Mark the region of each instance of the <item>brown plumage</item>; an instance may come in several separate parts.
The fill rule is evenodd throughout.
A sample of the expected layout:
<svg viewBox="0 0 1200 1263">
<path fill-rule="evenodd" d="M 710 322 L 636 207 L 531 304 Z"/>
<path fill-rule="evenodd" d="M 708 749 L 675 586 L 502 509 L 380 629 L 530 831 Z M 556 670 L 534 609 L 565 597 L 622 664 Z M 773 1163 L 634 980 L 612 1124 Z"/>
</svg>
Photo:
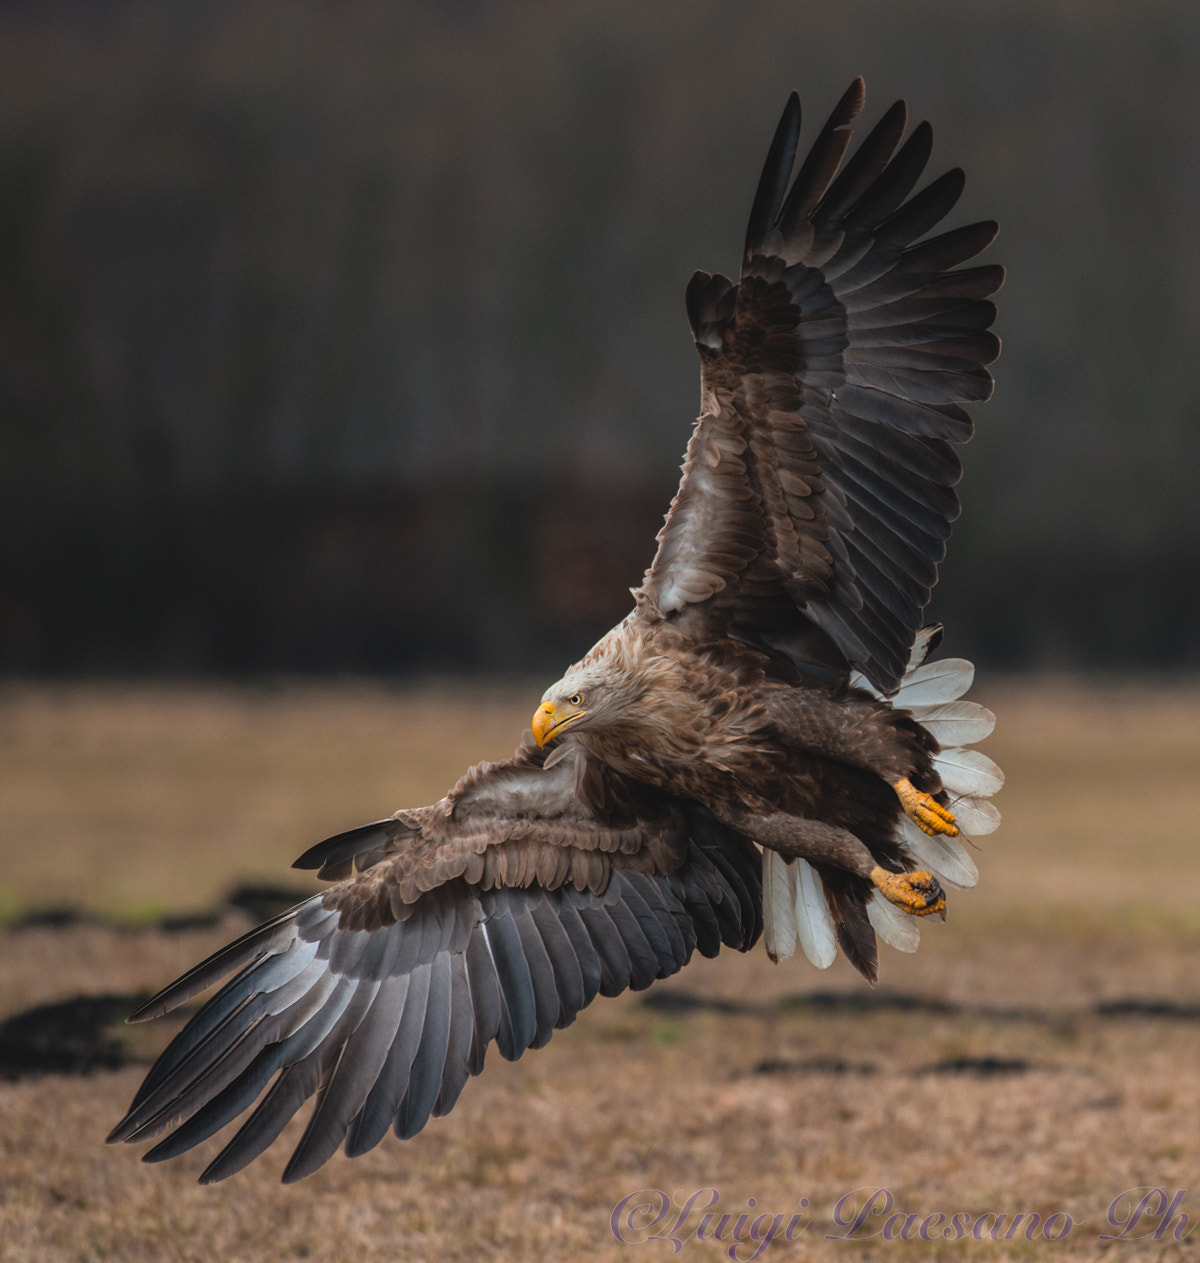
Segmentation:
<svg viewBox="0 0 1200 1263">
<path fill-rule="evenodd" d="M 938 636 L 920 622 L 958 505 L 956 444 L 971 434 L 963 403 L 988 396 L 997 266 L 958 268 L 992 241 L 995 225 L 978 223 L 921 241 L 955 204 L 963 179 L 952 171 L 913 194 L 931 149 L 925 123 L 904 140 L 906 109 L 897 103 L 842 165 L 864 89 L 858 79 L 839 103 L 792 181 L 801 110 L 794 94 L 779 124 L 753 204 L 739 281 L 697 272 L 687 290 L 687 310 L 701 361 L 702 406 L 677 492 L 631 614 L 547 692 L 515 757 L 471 769 L 441 802 L 338 835 L 296 861 L 336 885 L 214 955 L 152 1000 L 134 1018 L 160 1015 L 237 970 L 160 1057 L 110 1140 L 141 1140 L 178 1127 L 145 1156 L 156 1161 L 192 1147 L 260 1101 L 201 1178 L 223 1179 L 260 1154 L 310 1095 L 319 1100 L 283 1178 L 300 1179 L 343 1143 L 351 1156 L 375 1145 L 390 1127 L 405 1138 L 451 1107 L 493 1040 L 508 1059 L 543 1043 L 596 996 L 645 986 L 724 944 L 746 951 L 763 931 L 775 959 L 799 946 L 822 967 L 839 946 L 869 979 L 877 972 L 876 936 L 911 951 L 917 916 L 940 912 L 944 885 L 971 885 L 976 875 L 954 821 L 984 833 L 999 821 L 987 800 L 1001 780 L 991 761 L 961 747 L 987 734 L 992 716 L 958 697 L 970 683 L 969 663 L 924 663 Z"/>
</svg>

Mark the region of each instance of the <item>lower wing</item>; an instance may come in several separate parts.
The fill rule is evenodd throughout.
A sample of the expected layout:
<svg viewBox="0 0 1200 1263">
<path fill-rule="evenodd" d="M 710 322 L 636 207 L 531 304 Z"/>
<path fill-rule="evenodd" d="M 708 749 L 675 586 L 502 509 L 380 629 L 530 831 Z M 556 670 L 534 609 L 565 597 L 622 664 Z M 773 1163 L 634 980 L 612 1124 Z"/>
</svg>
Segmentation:
<svg viewBox="0 0 1200 1263">
<path fill-rule="evenodd" d="M 591 887 L 568 880 L 551 888 L 537 881 L 537 865 L 493 865 L 477 884 L 458 874 L 423 892 L 412 880 L 413 854 L 435 853 L 492 828 L 492 850 L 519 854 L 539 831 L 572 850 L 614 835 L 613 822 L 582 817 L 569 764 L 545 772 L 530 752 L 483 770 L 457 800 L 403 816 L 396 874 L 387 855 L 390 820 L 343 836 L 310 854 L 309 867 L 331 854 L 339 865 L 356 858 L 364 871 L 243 936 L 169 986 L 130 1020 L 145 1020 L 170 1011 L 236 970 L 235 975 L 188 1023 L 159 1058 L 109 1140 L 137 1142 L 175 1129 L 144 1156 L 155 1162 L 183 1153 L 259 1104 L 200 1177 L 205 1183 L 226 1179 L 262 1153 L 314 1093 L 317 1105 L 282 1177 L 288 1183 L 316 1171 L 342 1143 L 351 1157 L 375 1147 L 390 1128 L 406 1139 L 453 1107 L 469 1076 L 481 1072 L 490 1043 L 511 1061 L 570 1023 L 595 996 L 642 988 L 681 969 L 696 950 L 713 957 L 723 944 L 745 951 L 762 930 L 759 854 L 700 807 L 677 807 L 681 861 L 668 873 L 638 867 L 628 801 L 616 803 L 618 850 L 600 851 L 606 871 Z M 533 800 L 550 815 L 521 819 Z M 523 874 L 519 885 L 498 881 L 500 871 Z"/>
</svg>

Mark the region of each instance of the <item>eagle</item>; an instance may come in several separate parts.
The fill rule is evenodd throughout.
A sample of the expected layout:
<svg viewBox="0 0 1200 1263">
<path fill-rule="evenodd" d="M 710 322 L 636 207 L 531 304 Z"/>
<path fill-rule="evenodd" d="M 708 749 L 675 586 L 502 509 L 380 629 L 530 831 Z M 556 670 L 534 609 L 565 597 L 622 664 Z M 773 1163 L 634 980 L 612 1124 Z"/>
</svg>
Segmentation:
<svg viewBox="0 0 1200 1263">
<path fill-rule="evenodd" d="M 928 659 L 941 634 L 922 620 L 958 507 L 959 445 L 973 433 L 964 405 L 990 397 L 998 265 L 964 266 L 994 240 L 993 221 L 930 234 L 959 200 L 964 175 L 953 169 L 916 190 L 932 151 L 927 122 L 908 130 L 906 104 L 896 102 L 846 159 L 865 86 L 858 78 L 841 98 L 794 175 L 802 112 L 793 93 L 774 135 L 752 205 L 738 280 L 698 271 L 687 286 L 686 309 L 701 364 L 701 408 L 656 552 L 627 616 L 547 690 L 513 758 L 471 768 L 440 802 L 351 830 L 312 847 L 295 864 L 334 884 L 203 961 L 130 1017 L 142 1021 L 171 1011 L 233 973 L 160 1055 L 109 1141 L 161 1139 L 143 1158 L 158 1161 L 186 1152 L 255 1107 L 201 1175 L 202 1183 L 226 1179 L 263 1152 L 310 1097 L 318 1099 L 282 1177 L 291 1182 L 314 1172 L 342 1145 L 351 1157 L 375 1147 L 389 1130 L 406 1139 L 451 1109 L 493 1042 L 507 1060 L 543 1045 L 597 996 L 641 989 L 724 946 L 746 952 L 761 938 L 776 961 L 801 950 L 822 969 L 841 951 L 869 981 L 878 975 L 877 939 L 911 952 L 921 919 L 944 917 L 946 888 L 972 886 L 978 873 L 962 839 L 994 830 L 1000 769 L 969 746 L 990 733 L 995 717 L 962 697 L 973 679 L 970 662 Z"/>
</svg>

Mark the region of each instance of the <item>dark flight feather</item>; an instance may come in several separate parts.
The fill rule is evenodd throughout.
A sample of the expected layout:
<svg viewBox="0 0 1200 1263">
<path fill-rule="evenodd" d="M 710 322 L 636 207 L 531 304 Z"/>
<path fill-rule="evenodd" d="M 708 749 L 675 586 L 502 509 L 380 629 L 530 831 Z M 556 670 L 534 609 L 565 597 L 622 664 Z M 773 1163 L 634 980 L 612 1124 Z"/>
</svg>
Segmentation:
<svg viewBox="0 0 1200 1263">
<path fill-rule="evenodd" d="M 690 632 L 767 642 L 771 628 L 756 623 L 768 567 L 797 610 L 831 638 L 849 669 L 858 669 L 885 695 L 897 689 L 957 511 L 957 461 L 946 474 L 946 445 L 970 438 L 972 423 L 960 404 L 988 398 L 998 342 L 987 330 L 995 310 L 984 301 L 1003 279 L 1000 268 L 951 270 L 983 250 L 995 236 L 994 222 L 973 223 L 921 241 L 955 206 L 963 189 L 962 171 L 950 170 L 913 193 L 931 153 L 932 131 L 922 123 L 900 144 L 907 113 L 901 102 L 892 107 L 843 166 L 851 122 L 862 106 L 862 81 L 855 82 L 831 115 L 789 188 L 799 129 L 799 105 L 791 99 L 776 131 L 751 212 L 741 280 L 716 287 L 706 274 L 688 290 L 688 312 L 701 356 L 705 406 L 689 449 L 684 476 L 639 595 L 647 608 L 680 621 Z M 867 440 L 878 451 L 893 434 L 915 439 L 916 453 L 876 473 L 893 487 L 888 503 L 912 502 L 915 530 L 897 521 L 843 459 L 857 441 L 856 420 L 875 430 Z M 810 438 L 804 474 L 790 472 L 799 432 Z M 726 464 L 711 465 L 713 446 L 745 454 Z M 773 487 L 802 484 L 813 494 L 780 497 Z"/>
<path fill-rule="evenodd" d="M 305 1100 L 317 1093 L 318 1103 L 285 1171 L 285 1180 L 299 1179 L 319 1167 L 343 1141 L 352 1155 L 367 1151 L 392 1127 L 402 1138 L 417 1134 L 431 1115 L 451 1109 L 469 1075 L 480 1071 L 490 1042 L 512 1061 L 572 1021 L 595 995 L 642 987 L 683 967 L 700 939 L 711 953 L 722 943 L 746 950 L 760 933 L 757 859 L 754 850 L 698 808 L 689 808 L 698 824 L 689 828 L 683 864 L 669 875 L 614 868 L 603 893 L 563 886 L 479 890 L 456 878 L 416 902 L 405 919 L 371 931 L 342 929 L 319 895 L 204 962 L 139 1012 L 144 1017 L 170 1010 L 208 987 L 225 968 L 241 970 L 174 1039 L 109 1139 L 141 1139 L 180 1121 L 171 1135 L 146 1154 L 151 1162 L 179 1155 L 227 1125 L 267 1090 L 259 1106 L 204 1173 L 205 1181 L 225 1179 L 261 1153 Z M 494 767 L 504 776 L 521 759 Z M 697 923 L 717 930 L 698 935 L 690 928 Z"/>
</svg>

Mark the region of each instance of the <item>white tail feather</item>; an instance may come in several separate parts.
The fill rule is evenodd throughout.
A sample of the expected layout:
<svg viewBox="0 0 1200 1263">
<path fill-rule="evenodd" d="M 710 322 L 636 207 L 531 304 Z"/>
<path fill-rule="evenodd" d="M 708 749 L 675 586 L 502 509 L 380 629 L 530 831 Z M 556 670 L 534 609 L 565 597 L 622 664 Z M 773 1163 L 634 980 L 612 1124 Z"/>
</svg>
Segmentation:
<svg viewBox="0 0 1200 1263">
<path fill-rule="evenodd" d="M 907 674 L 893 702 L 906 708 L 942 747 L 933 762 L 951 799 L 950 805 L 963 836 L 988 834 L 998 828 L 1000 813 L 985 799 L 1000 789 L 1005 779 L 1001 770 L 987 755 L 963 747 L 986 738 L 994 729 L 995 717 L 991 711 L 975 703 L 959 699 L 973 681 L 973 667 L 963 659 L 929 663 Z M 960 840 L 943 835 L 928 836 L 912 821 L 904 817 L 897 834 L 913 860 L 950 888 L 967 889 L 977 884 L 979 873 L 973 859 Z"/>
<path fill-rule="evenodd" d="M 812 963 L 822 969 L 829 967 L 836 957 L 836 935 L 820 877 L 807 861 L 800 859 L 792 862 L 797 869 L 798 887 L 794 906 L 796 931 L 801 948 Z"/>
<path fill-rule="evenodd" d="M 901 840 L 914 860 L 945 885 L 958 889 L 969 889 L 977 884 L 979 873 L 974 861 L 958 839 L 942 835 L 930 836 L 923 833 L 915 823 L 905 817 L 900 826 Z"/>
<path fill-rule="evenodd" d="M 793 867 L 774 851 L 763 849 L 763 888 L 764 938 L 766 949 L 772 960 L 779 961 L 791 957 L 795 952 L 797 940 L 795 904 L 797 875 Z"/>
<path fill-rule="evenodd" d="M 872 926 L 882 940 L 898 950 L 909 953 L 916 952 L 920 941 L 920 931 L 917 919 L 889 902 L 877 889 L 866 905 L 867 916 Z"/>
<path fill-rule="evenodd" d="M 913 716 L 926 730 L 930 732 L 942 747 L 956 747 L 975 743 L 988 737 L 995 727 L 996 717 L 991 711 L 975 703 L 959 700 L 932 707 L 909 707 Z"/>
<path fill-rule="evenodd" d="M 1004 785 L 1003 771 L 985 754 L 962 748 L 989 736 L 996 718 L 988 708 L 960 699 L 973 683 L 974 666 L 963 658 L 924 662 L 939 628 L 922 628 L 915 640 L 906 673 L 894 698 L 885 699 L 859 671 L 850 673 L 849 684 L 912 714 L 941 747 L 933 762 L 951 799 L 950 806 L 964 835 L 983 835 L 996 830 L 1001 815 L 987 799 Z M 836 957 L 836 934 L 820 877 L 806 860 L 786 862 L 774 852 L 763 850 L 763 898 L 766 947 L 774 960 L 792 956 L 798 943 L 811 963 L 826 969 Z M 894 835 L 908 858 L 950 888 L 967 889 L 976 885 L 979 875 L 974 860 L 958 838 L 925 835 L 909 817 L 903 815 Z M 920 943 L 919 922 L 875 890 L 866 905 L 867 917 L 879 938 L 899 950 L 913 953 Z"/>
<path fill-rule="evenodd" d="M 979 751 L 960 749 L 947 749 L 935 756 L 933 762 L 948 792 L 959 795 L 989 797 L 996 793 L 1004 784 L 1004 775 L 995 762 Z"/>
<path fill-rule="evenodd" d="M 891 700 L 893 705 L 902 708 L 927 705 L 937 705 L 956 700 L 970 688 L 974 677 L 974 665 L 964 659 L 944 659 L 922 665 L 906 674 L 897 693 Z"/>
<path fill-rule="evenodd" d="M 972 837 L 985 835 L 995 831 L 1001 822 L 1001 815 L 995 805 L 986 799 L 972 796 L 965 796 L 951 800 L 950 807 L 962 832 Z"/>
</svg>

